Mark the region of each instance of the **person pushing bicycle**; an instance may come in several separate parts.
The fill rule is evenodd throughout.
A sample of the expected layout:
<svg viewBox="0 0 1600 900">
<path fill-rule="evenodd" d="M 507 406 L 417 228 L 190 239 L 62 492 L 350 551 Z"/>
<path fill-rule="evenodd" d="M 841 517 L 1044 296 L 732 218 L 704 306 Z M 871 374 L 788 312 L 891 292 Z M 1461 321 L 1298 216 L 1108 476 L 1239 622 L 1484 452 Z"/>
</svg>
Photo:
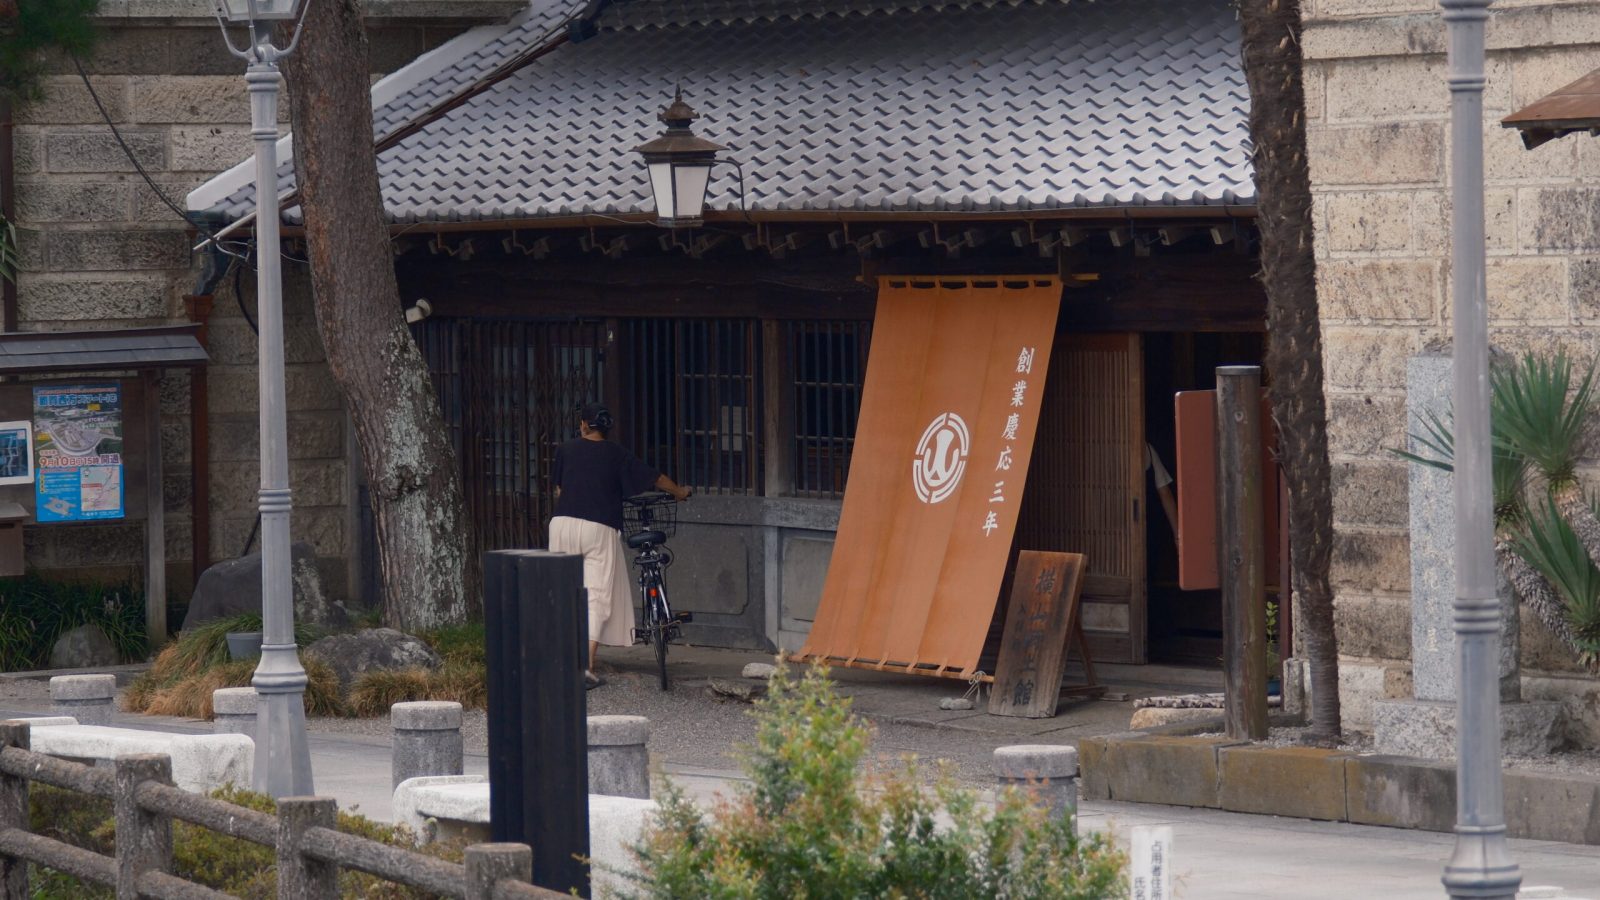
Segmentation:
<svg viewBox="0 0 1600 900">
<path fill-rule="evenodd" d="M 682 502 L 692 493 L 606 437 L 615 425 L 611 412 L 602 405 L 590 403 L 579 410 L 579 436 L 559 446 L 551 473 L 557 499 L 549 528 L 549 550 L 584 556 L 584 583 L 588 597 L 589 648 L 585 682 L 589 690 L 605 683 L 595 672 L 598 645 L 630 646 L 634 639 L 634 616 L 628 567 L 622 540 L 624 499 L 654 488 L 665 492 Z"/>
</svg>

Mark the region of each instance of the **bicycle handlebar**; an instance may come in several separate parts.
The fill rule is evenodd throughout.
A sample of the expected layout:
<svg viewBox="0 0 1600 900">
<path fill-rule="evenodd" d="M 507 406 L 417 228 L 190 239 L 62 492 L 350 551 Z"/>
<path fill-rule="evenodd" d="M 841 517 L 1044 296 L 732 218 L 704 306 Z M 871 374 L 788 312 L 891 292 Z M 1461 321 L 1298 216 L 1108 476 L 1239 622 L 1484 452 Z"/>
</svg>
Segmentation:
<svg viewBox="0 0 1600 900">
<path fill-rule="evenodd" d="M 646 491 L 624 499 L 624 503 L 639 506 L 654 504 L 670 501 L 675 501 L 675 497 L 671 494 L 664 491 Z"/>
</svg>

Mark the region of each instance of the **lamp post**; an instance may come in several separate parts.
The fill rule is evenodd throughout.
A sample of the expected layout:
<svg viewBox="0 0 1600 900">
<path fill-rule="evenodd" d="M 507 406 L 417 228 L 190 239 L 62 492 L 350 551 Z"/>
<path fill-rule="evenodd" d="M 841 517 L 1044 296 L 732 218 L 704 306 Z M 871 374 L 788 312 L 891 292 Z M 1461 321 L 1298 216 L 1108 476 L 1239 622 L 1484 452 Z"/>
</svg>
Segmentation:
<svg viewBox="0 0 1600 900">
<path fill-rule="evenodd" d="M 251 103 L 252 135 L 255 145 L 260 426 L 260 488 L 262 597 L 264 632 L 261 657 L 252 682 L 259 695 L 253 788 L 274 797 L 312 795 L 313 784 L 302 699 L 308 679 L 299 659 L 294 638 L 289 526 L 291 506 L 288 472 L 282 297 L 277 181 L 278 99 L 281 80 L 277 62 L 295 49 L 308 0 L 217 0 L 216 12 L 231 53 L 247 61 L 246 79 Z M 236 48 L 227 33 L 227 23 L 247 25 L 250 39 L 247 48 Z M 291 23 L 292 37 L 285 48 L 275 45 L 273 29 L 279 22 Z"/>
<path fill-rule="evenodd" d="M 1485 80 L 1485 27 L 1491 0 L 1440 0 L 1449 40 L 1449 87 L 1451 95 L 1451 232 L 1455 457 L 1456 588 L 1454 630 L 1457 653 L 1457 839 L 1442 880 L 1452 898 L 1514 898 L 1522 876 L 1507 847 L 1502 784 L 1498 666 L 1501 613 L 1494 556 L 1491 457 L 1488 324 L 1485 290 L 1485 248 L 1482 103 Z"/>
<path fill-rule="evenodd" d="M 698 137 L 689 126 L 699 116 L 684 100 L 679 87 L 672 102 L 657 117 L 668 126 L 661 136 L 636 148 L 646 163 L 658 218 L 658 225 L 669 228 L 700 226 L 711 168 L 716 162 L 716 154 L 726 147 Z"/>
</svg>

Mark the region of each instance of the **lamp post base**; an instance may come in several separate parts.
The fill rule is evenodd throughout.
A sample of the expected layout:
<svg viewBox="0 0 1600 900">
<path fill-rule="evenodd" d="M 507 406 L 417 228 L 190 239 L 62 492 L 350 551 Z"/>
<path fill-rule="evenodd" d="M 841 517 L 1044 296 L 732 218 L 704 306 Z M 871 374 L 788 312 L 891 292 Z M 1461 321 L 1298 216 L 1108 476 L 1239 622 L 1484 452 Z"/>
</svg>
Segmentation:
<svg viewBox="0 0 1600 900">
<path fill-rule="evenodd" d="M 314 792 L 304 710 L 304 694 L 307 678 L 299 663 L 295 645 L 263 645 L 261 663 L 253 680 L 258 696 L 254 765 L 252 785 L 255 790 L 277 799 L 288 796 L 311 796 Z"/>
<path fill-rule="evenodd" d="M 1480 900 L 1515 900 L 1522 878 L 1519 867 L 1510 857 L 1504 827 L 1488 828 L 1458 825 L 1456 849 L 1441 879 L 1451 900 Z"/>
</svg>

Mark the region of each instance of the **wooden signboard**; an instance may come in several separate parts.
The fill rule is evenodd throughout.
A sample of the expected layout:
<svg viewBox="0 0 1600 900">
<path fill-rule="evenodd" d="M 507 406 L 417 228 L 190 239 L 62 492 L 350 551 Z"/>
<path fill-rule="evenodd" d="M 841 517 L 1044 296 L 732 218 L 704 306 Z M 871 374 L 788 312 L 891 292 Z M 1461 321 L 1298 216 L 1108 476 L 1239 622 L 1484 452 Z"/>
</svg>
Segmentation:
<svg viewBox="0 0 1600 900">
<path fill-rule="evenodd" d="M 1069 643 L 1078 645 L 1088 677 L 1088 685 L 1067 689 L 1070 694 L 1095 694 L 1104 691 L 1096 682 L 1083 635 L 1080 612 L 1080 599 L 1086 565 L 1083 554 L 1022 550 L 1016 566 L 989 708 L 989 714 L 1033 718 L 1053 717 L 1060 696 Z"/>
</svg>

